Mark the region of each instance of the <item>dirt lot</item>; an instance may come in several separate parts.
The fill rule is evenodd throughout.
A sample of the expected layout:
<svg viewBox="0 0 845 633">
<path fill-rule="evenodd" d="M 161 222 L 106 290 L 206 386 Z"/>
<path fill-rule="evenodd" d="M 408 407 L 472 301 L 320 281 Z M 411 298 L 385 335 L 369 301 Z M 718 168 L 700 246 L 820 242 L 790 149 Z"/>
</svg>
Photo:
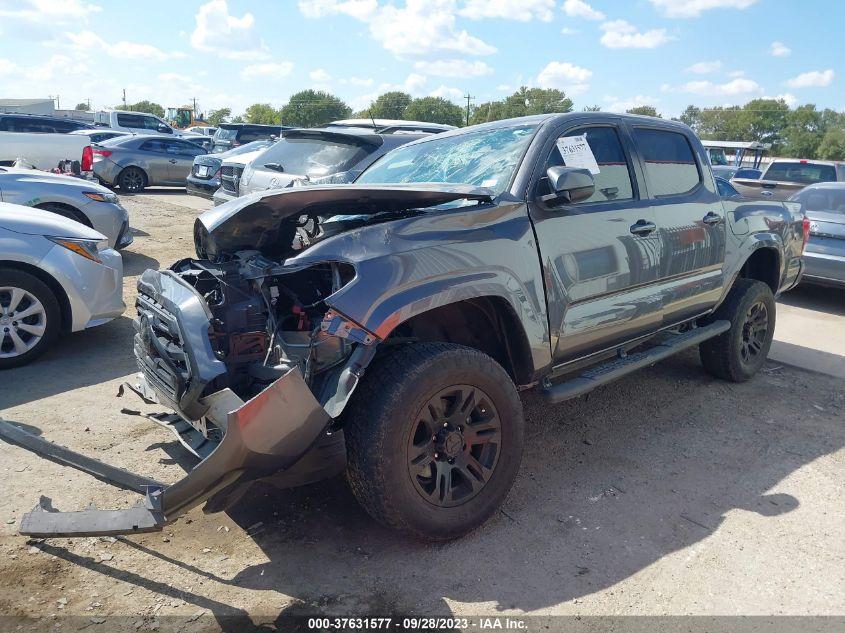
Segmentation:
<svg viewBox="0 0 845 633">
<path fill-rule="evenodd" d="M 845 614 L 845 380 L 770 361 L 759 377 L 742 386 L 719 382 L 702 373 L 696 353 L 688 353 L 575 401 L 551 409 L 532 393 L 524 395 L 529 433 L 521 474 L 501 513 L 476 533 L 455 543 L 433 546 L 410 542 L 375 524 L 358 507 L 342 478 L 288 492 L 257 486 L 228 514 L 205 515 L 197 509 L 162 533 L 122 539 L 55 539 L 33 545 L 15 533 L 21 516 L 44 493 L 61 509 L 127 506 L 138 497 L 0 442 L 0 472 L 7 483 L 0 504 L 0 614 L 32 615 L 75 614 L 94 631 L 104 615 L 128 615 L 134 628 L 151 628 L 166 615 L 206 615 L 183 625 L 188 629 L 203 622 L 231 626 L 226 616 L 241 616 L 263 624 L 287 613 L 550 614 Z M 133 373 L 131 307 L 123 318 L 68 339 L 38 363 L 0 376 L 0 412 L 5 419 L 26 425 L 63 445 L 163 481 L 176 481 L 194 462 L 169 433 L 140 416 L 121 413 L 121 406 L 145 413 L 160 410 L 130 398 L 116 400 L 117 387 Z M 192 253 L 191 229 L 197 210 L 178 204 L 180 197 L 163 192 L 123 199 L 138 233 L 125 255 L 127 305 L 133 305 L 136 275 Z"/>
</svg>

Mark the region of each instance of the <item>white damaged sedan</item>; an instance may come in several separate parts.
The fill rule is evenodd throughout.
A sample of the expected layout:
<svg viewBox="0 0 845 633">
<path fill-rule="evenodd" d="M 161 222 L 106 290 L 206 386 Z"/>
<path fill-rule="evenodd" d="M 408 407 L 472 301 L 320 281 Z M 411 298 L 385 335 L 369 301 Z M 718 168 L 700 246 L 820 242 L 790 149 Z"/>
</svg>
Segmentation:
<svg viewBox="0 0 845 633">
<path fill-rule="evenodd" d="M 121 314 L 125 306 L 122 299 L 122 259 L 118 252 L 109 247 L 104 235 L 80 223 L 50 212 L 0 202 L 0 370 L 26 364 L 47 350 L 61 334 L 82 330 L 108 322 Z"/>
</svg>

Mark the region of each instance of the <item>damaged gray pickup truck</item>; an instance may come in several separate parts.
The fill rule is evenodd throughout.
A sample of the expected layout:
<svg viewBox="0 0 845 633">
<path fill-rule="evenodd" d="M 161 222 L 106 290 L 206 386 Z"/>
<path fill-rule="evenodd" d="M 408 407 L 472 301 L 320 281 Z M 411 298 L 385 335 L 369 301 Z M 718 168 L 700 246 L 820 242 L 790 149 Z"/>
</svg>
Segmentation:
<svg viewBox="0 0 845 633">
<path fill-rule="evenodd" d="M 695 345 L 705 370 L 724 380 L 747 381 L 766 359 L 775 326 L 775 295 L 799 283 L 808 227 L 797 203 L 720 198 L 703 147 L 688 127 L 670 121 L 597 113 L 573 113 L 508 120 L 442 133 L 393 150 L 351 184 L 293 188 L 244 197 L 199 216 L 194 229 L 196 257 L 140 276 L 134 349 L 140 369 L 137 392 L 175 412 L 169 422 L 184 444 L 203 461 L 173 486 L 135 482 L 147 492 L 143 503 L 129 510 L 54 511 L 46 500 L 23 520 L 21 532 L 37 536 L 129 533 L 156 530 L 204 501 L 206 512 L 223 510 L 259 478 L 282 487 L 300 485 L 346 472 L 353 492 L 373 518 L 416 537 L 435 540 L 459 537 L 483 523 L 505 499 L 519 469 L 525 429 L 518 390 L 539 387 L 552 404 L 574 397 Z M 131 474 L 88 460 L 88 472 L 125 481 Z"/>
</svg>

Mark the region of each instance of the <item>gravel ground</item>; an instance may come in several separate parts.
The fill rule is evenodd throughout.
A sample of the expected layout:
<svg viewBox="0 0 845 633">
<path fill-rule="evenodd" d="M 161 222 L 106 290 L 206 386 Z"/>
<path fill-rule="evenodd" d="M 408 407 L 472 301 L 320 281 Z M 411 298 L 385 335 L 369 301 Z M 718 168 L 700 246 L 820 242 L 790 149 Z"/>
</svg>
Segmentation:
<svg viewBox="0 0 845 633">
<path fill-rule="evenodd" d="M 530 392 L 524 395 L 529 430 L 521 473 L 502 511 L 480 530 L 457 542 L 433 546 L 409 541 L 379 526 L 362 513 L 342 478 L 286 492 L 257 484 L 230 512 L 206 516 L 198 508 L 161 533 L 122 539 L 53 539 L 32 544 L 16 533 L 20 518 L 44 493 L 62 510 L 131 505 L 138 497 L 0 442 L 0 472 L 7 482 L 0 506 L 0 614 L 25 616 L 80 615 L 82 624 L 96 626 L 107 615 L 129 616 L 130 628 L 151 628 L 168 615 L 203 616 L 182 626 L 204 623 L 231 628 L 227 615 L 265 623 L 287 614 L 323 612 L 344 615 L 380 613 L 646 615 L 674 614 L 845 615 L 845 394 L 845 380 L 770 362 L 759 376 L 742 386 L 720 382 L 703 373 L 695 353 L 686 353 L 583 398 L 551 408 Z M 36 364 L 4 374 L 0 383 L 0 414 L 61 444 L 119 466 L 165 481 L 175 481 L 195 463 L 167 432 L 142 417 L 121 412 L 122 406 L 144 413 L 162 410 L 130 398 L 114 399 L 119 385 L 133 373 L 130 318 L 137 274 L 192 254 L 191 229 L 197 210 L 178 204 L 179 196 L 165 193 L 124 198 L 137 236 L 125 255 L 127 315 L 105 326 L 70 337 Z"/>
</svg>

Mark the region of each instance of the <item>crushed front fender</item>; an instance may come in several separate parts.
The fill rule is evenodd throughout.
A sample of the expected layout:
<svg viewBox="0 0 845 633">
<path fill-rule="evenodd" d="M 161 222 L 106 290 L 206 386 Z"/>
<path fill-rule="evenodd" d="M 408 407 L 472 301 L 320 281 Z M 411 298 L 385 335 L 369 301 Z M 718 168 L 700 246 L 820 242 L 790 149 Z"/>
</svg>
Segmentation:
<svg viewBox="0 0 845 633">
<path fill-rule="evenodd" d="M 22 518 L 20 533 L 36 537 L 67 536 L 99 536 L 156 531 L 205 501 L 212 507 L 221 507 L 215 500 L 215 496 L 224 495 L 235 486 L 290 468 L 307 452 L 332 420 L 313 395 L 297 369 L 292 369 L 253 398 L 227 415 L 225 434 L 216 449 L 183 478 L 170 486 L 148 485 L 144 502 L 130 508 L 121 510 L 101 510 L 92 508 L 77 512 L 56 512 L 48 499 L 43 497 L 37 508 Z M 45 440 L 21 442 L 9 435 L 26 433 L 4 422 L 0 427 L 0 438 L 48 457 L 52 450 L 60 448 Z M 116 469 L 96 460 L 86 459 L 86 471 L 107 481 Z M 72 453 L 62 448 L 64 454 Z"/>
</svg>

